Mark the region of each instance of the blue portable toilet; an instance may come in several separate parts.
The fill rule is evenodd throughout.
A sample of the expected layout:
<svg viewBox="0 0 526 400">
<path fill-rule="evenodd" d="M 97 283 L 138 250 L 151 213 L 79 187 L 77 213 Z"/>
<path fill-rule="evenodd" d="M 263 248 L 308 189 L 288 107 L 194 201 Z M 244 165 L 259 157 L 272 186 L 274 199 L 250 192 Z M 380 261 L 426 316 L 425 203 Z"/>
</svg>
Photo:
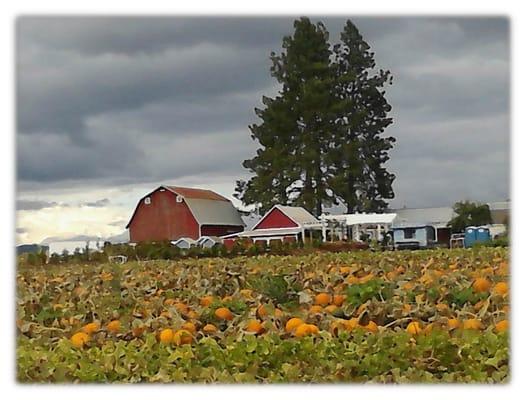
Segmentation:
<svg viewBox="0 0 526 400">
<path fill-rule="evenodd" d="M 464 244 L 466 248 L 472 247 L 476 243 L 488 242 L 491 238 L 489 229 L 485 227 L 477 227 L 471 226 L 466 228 L 465 233 L 464 240 Z"/>
<path fill-rule="evenodd" d="M 477 242 L 487 242 L 491 240 L 491 237 L 489 228 L 483 227 L 478 227 L 477 230 L 477 234 L 476 239 L 477 237 Z"/>
</svg>

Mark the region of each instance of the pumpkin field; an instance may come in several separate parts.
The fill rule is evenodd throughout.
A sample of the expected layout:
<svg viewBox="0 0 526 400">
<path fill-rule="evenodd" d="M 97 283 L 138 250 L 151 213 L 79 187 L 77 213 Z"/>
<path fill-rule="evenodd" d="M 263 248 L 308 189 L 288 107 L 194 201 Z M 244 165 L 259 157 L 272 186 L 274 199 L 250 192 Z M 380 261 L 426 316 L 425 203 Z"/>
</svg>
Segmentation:
<svg viewBox="0 0 526 400">
<path fill-rule="evenodd" d="M 136 261 L 123 264 L 67 264 L 38 267 L 18 266 L 16 310 L 17 339 L 16 372 L 19 383 L 54 382 L 300 383 L 304 382 L 337 383 L 448 383 L 455 382 L 500 383 L 509 381 L 509 283 L 508 248 L 483 248 L 376 252 L 358 251 L 337 253 L 321 252 L 306 255 L 187 259 L 175 261 Z"/>
</svg>

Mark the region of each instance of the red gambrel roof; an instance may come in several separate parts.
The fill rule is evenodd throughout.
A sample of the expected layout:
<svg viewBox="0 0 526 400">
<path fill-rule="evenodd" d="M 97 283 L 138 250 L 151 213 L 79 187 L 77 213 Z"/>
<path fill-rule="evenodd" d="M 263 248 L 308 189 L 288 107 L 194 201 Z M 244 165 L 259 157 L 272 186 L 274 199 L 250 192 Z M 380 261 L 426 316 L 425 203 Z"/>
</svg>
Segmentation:
<svg viewBox="0 0 526 400">
<path fill-rule="evenodd" d="M 225 201 L 229 201 L 228 199 L 210 190 L 202 189 L 191 188 L 172 186 L 162 186 L 173 192 L 185 198 L 197 199 L 210 200 Z"/>
</svg>

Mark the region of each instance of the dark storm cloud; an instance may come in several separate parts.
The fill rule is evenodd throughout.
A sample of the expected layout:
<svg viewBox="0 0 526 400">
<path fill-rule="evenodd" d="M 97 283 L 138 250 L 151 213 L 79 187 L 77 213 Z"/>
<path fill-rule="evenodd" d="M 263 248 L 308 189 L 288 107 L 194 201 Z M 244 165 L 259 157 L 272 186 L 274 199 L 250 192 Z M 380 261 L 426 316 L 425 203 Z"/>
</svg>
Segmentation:
<svg viewBox="0 0 526 400">
<path fill-rule="evenodd" d="M 247 126 L 257 120 L 253 111 L 264 94 L 272 96 L 278 88 L 269 74 L 269 52 L 281 50 L 282 36 L 292 33 L 293 18 L 82 18 L 24 17 L 17 21 L 17 92 L 18 178 L 23 186 L 28 183 L 55 185 L 61 182 L 80 185 L 86 182 L 98 182 L 102 185 L 176 179 L 189 176 L 232 176 L 232 182 L 246 175 L 240 161 L 253 156 L 256 146 L 250 139 Z M 394 84 L 386 90 L 395 122 L 387 131 L 398 139 L 389 166 L 398 177 L 395 183 L 396 200 L 410 205 L 447 204 L 461 196 L 496 198 L 508 194 L 509 110 L 509 24 L 506 18 L 383 18 L 359 17 L 353 19 L 376 55 L 377 65 L 394 73 Z M 313 22 L 321 19 L 331 32 L 331 41 L 337 41 L 346 18 L 312 18 Z M 492 183 L 486 186 L 471 165 L 466 160 L 483 164 Z M 424 195 L 419 188 L 424 180 L 429 187 Z"/>
</svg>

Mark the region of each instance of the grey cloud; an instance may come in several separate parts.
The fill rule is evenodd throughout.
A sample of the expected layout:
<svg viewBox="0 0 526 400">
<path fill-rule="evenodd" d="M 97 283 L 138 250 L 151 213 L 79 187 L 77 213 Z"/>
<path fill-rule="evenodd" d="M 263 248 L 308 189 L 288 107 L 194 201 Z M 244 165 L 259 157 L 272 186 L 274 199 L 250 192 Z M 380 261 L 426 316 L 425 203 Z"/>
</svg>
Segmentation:
<svg viewBox="0 0 526 400">
<path fill-rule="evenodd" d="M 91 202 L 86 202 L 82 204 L 82 205 L 90 207 L 103 207 L 107 206 L 110 202 L 111 201 L 107 198 L 106 198 Z"/>
<path fill-rule="evenodd" d="M 17 210 L 39 210 L 44 208 L 48 208 L 55 207 L 59 205 L 57 202 L 52 202 L 37 200 L 30 200 L 21 199 L 17 200 Z"/>
<path fill-rule="evenodd" d="M 255 155 L 256 144 L 250 140 L 247 126 L 257 120 L 253 110 L 260 105 L 262 95 L 273 95 L 277 89 L 276 82 L 269 75 L 269 51 L 280 51 L 282 36 L 293 33 L 292 18 L 100 18 L 24 17 L 17 21 L 17 167 L 19 187 L 114 185 L 195 177 L 231 176 L 232 182 L 247 175 L 240 162 Z M 442 205 L 460 196 L 486 197 L 490 200 L 509 196 L 509 96 L 510 90 L 509 21 L 505 18 L 359 17 L 353 19 L 376 55 L 377 65 L 394 73 L 394 84 L 386 90 L 393 109 L 394 124 L 386 132 L 398 138 L 389 166 L 397 175 L 394 203 Z M 337 40 L 346 18 L 310 17 L 312 21 L 322 20 L 331 32 L 331 41 Z M 484 185 L 481 176 L 467 160 L 482 164 L 489 184 Z"/>
<path fill-rule="evenodd" d="M 289 33 L 293 18 L 289 17 L 274 18 L 200 17 L 72 17 L 68 18 L 58 17 L 22 17 L 17 22 L 17 33 L 25 38 L 33 46 L 43 46 L 55 50 L 63 50 L 92 55 L 109 53 L 122 54 L 135 54 L 140 53 L 149 54 L 161 52 L 172 47 L 189 47 L 203 43 L 215 43 L 239 48 L 271 46 L 284 35 Z"/>
</svg>

